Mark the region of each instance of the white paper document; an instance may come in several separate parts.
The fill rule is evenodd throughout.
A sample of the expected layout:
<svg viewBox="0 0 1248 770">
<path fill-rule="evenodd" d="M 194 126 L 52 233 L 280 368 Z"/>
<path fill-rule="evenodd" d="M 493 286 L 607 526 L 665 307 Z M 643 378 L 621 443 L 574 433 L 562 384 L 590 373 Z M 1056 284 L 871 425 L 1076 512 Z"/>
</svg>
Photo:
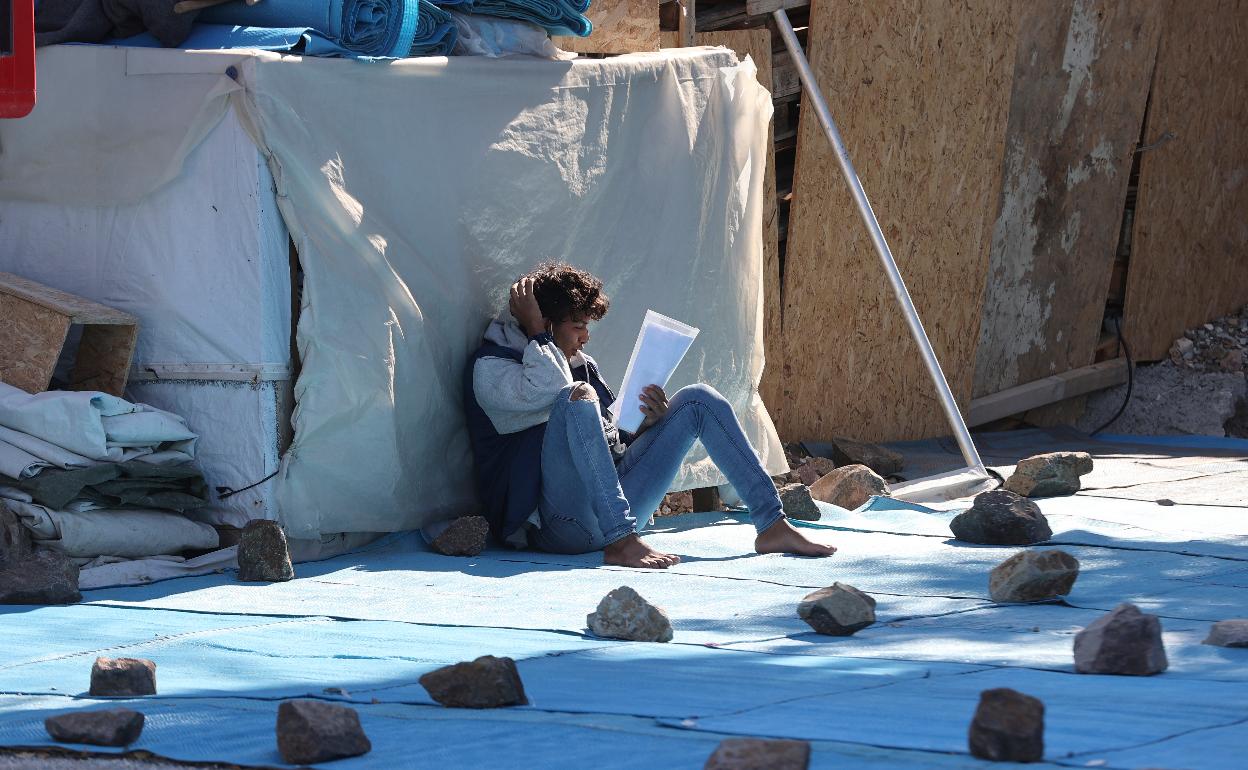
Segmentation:
<svg viewBox="0 0 1248 770">
<path fill-rule="evenodd" d="M 641 410 L 640 395 L 645 387 L 652 384 L 664 387 L 699 333 L 699 329 L 687 325 L 648 309 L 631 355 L 617 399 L 610 408 L 615 424 L 622 430 L 635 433 L 645 416 Z"/>
</svg>

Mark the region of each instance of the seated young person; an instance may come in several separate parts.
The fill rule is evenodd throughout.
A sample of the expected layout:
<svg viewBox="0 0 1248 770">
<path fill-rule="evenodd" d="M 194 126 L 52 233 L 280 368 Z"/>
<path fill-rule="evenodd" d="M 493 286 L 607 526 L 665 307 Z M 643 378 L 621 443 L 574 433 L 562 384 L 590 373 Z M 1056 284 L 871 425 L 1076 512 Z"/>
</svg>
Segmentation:
<svg viewBox="0 0 1248 770">
<path fill-rule="evenodd" d="M 638 536 L 663 498 L 695 440 L 699 440 L 749 508 L 756 533 L 755 551 L 829 557 L 837 549 L 807 539 L 787 521 L 776 489 L 727 401 L 714 389 L 701 384 L 681 388 L 670 399 L 658 385 L 648 386 L 640 398 L 644 419 L 636 435 L 617 430 L 606 411 L 615 398 L 592 358 L 582 350 L 590 340 L 589 323 L 601 319 L 610 306 L 599 279 L 567 264 L 543 264 L 511 286 L 510 311 L 514 319 L 495 319 L 485 331 L 483 343 L 470 360 L 465 379 L 465 402 L 479 491 L 494 533 L 508 543 L 559 553 L 580 553 L 603 550 L 605 564 L 633 567 L 666 568 L 680 559 L 654 550 Z"/>
</svg>

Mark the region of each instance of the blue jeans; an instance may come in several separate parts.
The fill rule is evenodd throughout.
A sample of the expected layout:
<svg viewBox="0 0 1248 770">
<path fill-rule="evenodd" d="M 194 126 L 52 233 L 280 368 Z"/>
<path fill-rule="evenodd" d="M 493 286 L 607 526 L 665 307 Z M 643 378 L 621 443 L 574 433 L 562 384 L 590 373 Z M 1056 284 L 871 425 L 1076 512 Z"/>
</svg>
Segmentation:
<svg viewBox="0 0 1248 770">
<path fill-rule="evenodd" d="M 668 413 L 629 445 L 618 466 L 613 462 L 602 427 L 598 402 L 571 399 L 574 384 L 564 388 L 553 405 L 542 448 L 542 487 L 539 507 L 541 528 L 531 533 L 530 541 L 541 550 L 560 553 L 593 552 L 644 528 L 671 485 L 694 441 L 700 439 L 714 462 L 749 507 L 754 528 L 760 533 L 783 517 L 779 494 L 743 431 L 729 403 L 711 387 L 699 384 L 680 389 L 670 400 Z"/>
</svg>

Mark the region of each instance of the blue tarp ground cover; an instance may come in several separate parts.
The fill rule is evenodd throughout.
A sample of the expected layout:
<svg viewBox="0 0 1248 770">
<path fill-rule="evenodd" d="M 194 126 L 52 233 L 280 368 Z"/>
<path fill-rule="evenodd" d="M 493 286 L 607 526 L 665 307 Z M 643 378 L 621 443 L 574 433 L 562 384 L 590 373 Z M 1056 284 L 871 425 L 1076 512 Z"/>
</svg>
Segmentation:
<svg viewBox="0 0 1248 770">
<path fill-rule="evenodd" d="M 670 572 L 602 568 L 597 555 L 569 556 L 498 550 L 461 560 L 430 553 L 415 534 L 390 536 L 356 553 L 297 567 L 297 580 L 271 585 L 239 584 L 230 573 L 86 592 L 86 603 L 67 608 L 6 608 L 0 612 L 0 745 L 47 744 L 40 722 L 46 714 L 102 704 L 83 695 L 94 655 L 150 657 L 158 663 L 159 697 L 131 702 L 150 716 L 138 748 L 181 759 L 280 765 L 272 734 L 278 700 L 299 695 L 345 701 L 359 709 L 374 752 L 332 767 L 399 767 L 419 745 L 422 763 L 450 767 L 699 767 L 721 737 L 732 734 L 814 739 L 813 767 L 984 767 L 966 754 L 966 727 L 981 689 L 1008 685 L 1047 702 L 1046 758 L 1064 766 L 1239 768 L 1248 731 L 1248 650 L 1202 646 L 1210 621 L 1247 615 L 1248 559 L 1242 509 L 1076 498 L 1039 501 L 1064 548 L 1081 560 L 1082 573 L 1066 603 L 996 606 L 987 597 L 987 571 L 1020 548 L 968 546 L 948 538 L 948 512 L 878 500 L 856 513 L 828 507 L 814 532 L 842 549 L 829 561 L 749 554 L 753 530 L 738 515 L 702 514 L 658 520 L 651 542 L 686 559 Z M 1071 647 L 1077 631 L 1127 599 L 1161 615 L 1171 670 L 1146 679 L 1073 674 Z M 488 653 L 515 657 L 532 705 L 484 714 L 434 707 L 417 679 L 431 668 Z M 607 590 L 628 583 L 671 614 L 676 634 L 671 644 L 640 644 L 594 638 L 585 628 L 585 616 Z M 837 581 L 853 584 L 878 598 L 879 622 L 848 639 L 816 636 L 795 616 L 795 604 L 806 592 Z"/>
</svg>

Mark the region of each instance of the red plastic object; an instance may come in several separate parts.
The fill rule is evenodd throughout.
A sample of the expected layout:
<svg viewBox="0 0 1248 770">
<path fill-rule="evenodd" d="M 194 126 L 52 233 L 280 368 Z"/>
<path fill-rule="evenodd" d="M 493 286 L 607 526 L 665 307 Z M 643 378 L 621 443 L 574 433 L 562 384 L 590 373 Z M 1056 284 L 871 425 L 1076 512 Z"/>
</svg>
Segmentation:
<svg viewBox="0 0 1248 770">
<path fill-rule="evenodd" d="M 36 93 L 36 76 L 34 30 L 34 0 L 0 0 L 0 118 L 19 118 L 29 114 L 35 105 Z"/>
</svg>

